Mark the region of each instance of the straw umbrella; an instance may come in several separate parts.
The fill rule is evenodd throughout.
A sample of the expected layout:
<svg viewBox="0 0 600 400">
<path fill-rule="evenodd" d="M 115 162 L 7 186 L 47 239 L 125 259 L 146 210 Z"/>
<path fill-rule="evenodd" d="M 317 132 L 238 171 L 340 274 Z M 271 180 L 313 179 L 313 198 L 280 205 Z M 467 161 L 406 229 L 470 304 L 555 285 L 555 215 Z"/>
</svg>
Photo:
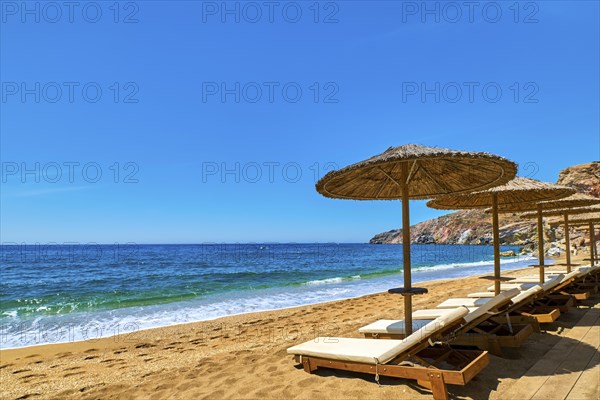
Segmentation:
<svg viewBox="0 0 600 400">
<path fill-rule="evenodd" d="M 456 193 L 465 193 L 485 189 L 504 184 L 516 176 L 516 163 L 492 154 L 477 152 L 466 152 L 409 144 L 390 148 L 381 154 L 325 175 L 316 185 L 316 190 L 324 196 L 332 198 L 362 200 L 402 200 L 402 223 L 404 288 L 397 291 L 404 296 L 406 334 L 412 334 L 412 295 L 427 292 L 423 289 L 412 288 L 411 277 L 409 199 L 426 199 L 445 194 Z"/>
<path fill-rule="evenodd" d="M 600 259 L 598 255 L 598 251 L 596 247 L 595 224 L 593 220 L 589 222 L 577 222 L 572 224 L 572 226 L 583 226 L 588 227 L 590 236 L 590 257 L 591 265 L 594 266 L 596 261 L 600 261 Z"/>
<path fill-rule="evenodd" d="M 596 241 L 595 236 L 595 224 L 600 223 L 600 212 L 596 212 L 577 216 L 570 221 L 572 226 L 588 226 L 590 234 L 590 260 L 592 265 L 599 260 L 597 250 L 595 245 Z"/>
<path fill-rule="evenodd" d="M 591 223 L 589 222 L 595 223 L 600 222 L 600 212 L 592 212 L 585 214 L 576 216 L 572 218 L 572 223 L 576 224 L 581 223 Z"/>
<path fill-rule="evenodd" d="M 573 218 L 573 224 L 584 223 L 588 223 L 590 232 L 590 252 L 591 264 L 594 265 L 596 260 L 598 262 L 598 255 L 596 247 L 595 230 L 595 224 L 600 223 L 600 212 L 596 212 L 594 213 L 586 214 L 578 216 Z"/>
<path fill-rule="evenodd" d="M 500 246 L 498 212 L 500 204 L 504 207 L 516 204 L 528 204 L 562 198 L 574 193 L 576 191 L 568 187 L 542 182 L 528 178 L 516 178 L 503 186 L 500 186 L 484 191 L 463 195 L 456 195 L 444 196 L 430 201 L 426 204 L 432 208 L 449 210 L 458 209 L 485 208 L 492 206 L 493 243 L 494 249 L 494 278 L 495 295 L 499 294 L 501 289 L 500 262 Z M 540 278 L 543 282 L 543 269 Z M 542 257 L 540 264 L 544 263 Z"/>
<path fill-rule="evenodd" d="M 560 200 L 545 202 L 540 203 L 543 209 L 542 214 L 545 216 L 562 216 L 564 224 L 566 253 L 566 262 L 567 272 L 571 272 L 571 261 L 569 223 L 569 215 L 581 214 L 596 211 L 600 211 L 600 206 L 598 206 L 600 199 L 595 197 L 579 193 Z M 520 218 L 536 218 L 538 214 L 537 212 L 526 212 Z M 561 206 L 565 208 L 555 209 Z"/>
</svg>

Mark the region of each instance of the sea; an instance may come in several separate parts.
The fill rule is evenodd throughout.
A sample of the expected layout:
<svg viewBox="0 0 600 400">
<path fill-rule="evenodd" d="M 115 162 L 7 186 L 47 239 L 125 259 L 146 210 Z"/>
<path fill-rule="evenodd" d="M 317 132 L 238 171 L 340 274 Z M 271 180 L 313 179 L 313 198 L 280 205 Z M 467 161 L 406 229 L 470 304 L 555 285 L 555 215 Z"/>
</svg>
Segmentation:
<svg viewBox="0 0 600 400">
<path fill-rule="evenodd" d="M 402 245 L 386 245 L 325 243 L 303 244 L 287 243 L 147 245 L 135 244 L 73 244 L 2 245 L 2 263 L 0 271 L 0 349 L 102 338 L 157 327 L 214 319 L 230 315 L 285 308 L 361 296 L 403 286 L 403 266 Z M 414 283 L 439 279 L 464 277 L 493 272 L 492 246 L 450 245 L 416 245 L 411 245 L 412 279 Z M 536 263 L 536 258 L 526 255 L 502 259 L 502 270 L 518 269 Z M 518 254 L 519 247 L 503 246 L 502 251 L 513 250 Z"/>
</svg>

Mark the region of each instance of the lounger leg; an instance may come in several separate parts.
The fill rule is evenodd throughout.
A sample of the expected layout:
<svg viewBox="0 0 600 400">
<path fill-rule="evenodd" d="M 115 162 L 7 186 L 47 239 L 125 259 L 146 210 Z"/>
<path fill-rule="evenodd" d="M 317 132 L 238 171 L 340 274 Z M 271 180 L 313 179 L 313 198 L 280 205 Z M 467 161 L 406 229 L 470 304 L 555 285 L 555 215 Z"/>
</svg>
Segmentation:
<svg viewBox="0 0 600 400">
<path fill-rule="evenodd" d="M 318 368 L 312 368 L 310 362 L 310 358 L 306 357 L 305 356 L 302 360 L 304 371 L 310 374 L 313 373 L 311 372 L 315 370 Z"/>
<path fill-rule="evenodd" d="M 501 357 L 502 357 L 503 354 L 502 349 L 500 345 L 498 340 L 495 338 L 489 337 L 488 340 L 488 349 L 484 349 L 484 350 L 488 350 L 491 354 Z"/>
<path fill-rule="evenodd" d="M 444 381 L 443 374 L 440 372 L 429 372 L 428 374 L 431 384 L 431 388 L 434 400 L 447 400 L 449 399 L 446 385 Z"/>
</svg>

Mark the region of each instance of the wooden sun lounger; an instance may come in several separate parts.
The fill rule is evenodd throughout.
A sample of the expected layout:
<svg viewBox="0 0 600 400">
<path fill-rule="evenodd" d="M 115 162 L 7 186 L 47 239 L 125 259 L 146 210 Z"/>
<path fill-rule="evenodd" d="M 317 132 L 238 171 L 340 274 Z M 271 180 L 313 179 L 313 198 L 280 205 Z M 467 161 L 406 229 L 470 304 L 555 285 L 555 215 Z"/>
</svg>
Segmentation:
<svg viewBox="0 0 600 400">
<path fill-rule="evenodd" d="M 552 290 L 560 284 L 564 276 L 560 275 L 547 281 L 543 285 L 535 284 L 524 284 L 508 286 L 502 284 L 501 289 L 508 290 L 517 288 L 525 292 L 530 289 L 536 290 L 536 294 L 512 306 L 509 311 L 507 316 L 503 316 L 501 321 L 495 317 L 491 319 L 500 323 L 505 322 L 509 322 L 512 324 L 530 324 L 535 332 L 541 332 L 540 324 L 552 323 L 557 320 L 560 315 L 560 311 L 557 307 L 547 306 L 539 303 L 539 301 L 554 292 Z M 494 296 L 493 292 L 480 292 L 469 294 L 468 297 L 490 297 Z"/>
<path fill-rule="evenodd" d="M 465 385 L 489 364 L 489 357 L 487 351 L 457 350 L 443 343 L 432 345 L 433 341 L 439 342 L 444 340 L 465 323 L 464 317 L 469 313 L 468 308 L 462 307 L 454 310 L 449 310 L 443 315 L 430 322 L 403 340 L 381 340 L 361 338 L 318 338 L 290 348 L 286 351 L 294 356 L 295 360 L 302 365 L 306 372 L 311 373 L 319 368 L 329 368 L 375 375 L 376 382 L 382 376 L 386 376 L 416 380 L 418 384 L 431 389 L 435 400 L 448 400 L 447 385 Z"/>
<path fill-rule="evenodd" d="M 576 300 L 587 300 L 591 295 L 590 291 L 584 289 L 580 289 L 572 284 L 585 274 L 576 270 L 566 275 L 556 275 L 555 278 L 562 277 L 560 283 L 549 289 L 545 289 L 547 295 L 550 294 L 560 294 L 572 296 Z M 525 290 L 537 284 L 536 282 L 519 282 L 519 278 L 508 284 L 501 284 L 501 290 L 506 290 L 516 288 L 520 290 Z M 493 291 L 494 287 L 488 287 L 488 291 Z M 553 281 L 557 279 L 552 279 L 549 281 Z"/>
<path fill-rule="evenodd" d="M 459 307 L 468 307 L 469 313 L 465 318 L 466 324 L 454 334 L 451 345 L 464 346 L 475 346 L 482 350 L 486 350 L 496 355 L 502 355 L 502 347 L 519 347 L 533 332 L 533 328 L 527 324 L 518 324 L 512 325 L 491 320 L 492 316 L 500 314 L 511 304 L 514 296 L 525 296 L 533 295 L 533 292 L 522 295 L 517 289 L 512 291 L 505 292 L 494 298 L 477 299 L 473 298 L 457 299 L 451 299 L 439 305 L 436 309 L 414 311 L 413 316 L 413 329 L 418 329 L 428 323 L 452 309 Z M 396 339 L 405 337 L 404 320 L 380 320 L 359 329 L 368 338 Z"/>
<path fill-rule="evenodd" d="M 591 293 L 596 294 L 600 289 L 600 265 L 595 266 L 590 266 L 578 268 L 583 274 L 574 282 L 574 286 L 580 289 L 587 290 Z"/>
<path fill-rule="evenodd" d="M 571 308 L 576 306 L 576 299 L 573 295 L 562 292 L 563 285 L 562 281 L 570 279 L 569 277 L 560 278 L 561 275 L 552 275 L 548 274 L 547 277 L 550 280 L 561 279 L 561 282 L 552 288 L 548 289 L 543 295 L 538 296 L 532 304 L 532 305 L 547 309 L 557 309 L 563 314 L 568 312 Z M 519 284 L 532 284 L 539 286 L 537 283 L 540 278 L 536 276 L 528 276 L 515 279 L 510 283 Z"/>
<path fill-rule="evenodd" d="M 588 276 L 589 271 L 584 269 L 577 269 L 566 275 L 565 276 L 559 285 L 555 288 L 551 294 L 556 298 L 558 294 L 565 296 L 570 296 L 577 301 L 581 301 L 589 299 L 597 290 L 595 286 L 587 287 L 582 283 L 586 276 Z"/>
<path fill-rule="evenodd" d="M 580 273 L 570 286 L 579 289 L 595 294 L 600 290 L 600 266 L 581 266 L 574 269 L 570 272 L 577 271 Z M 531 276 L 523 277 L 511 281 L 511 283 L 516 282 L 525 282 L 526 280 L 530 282 L 538 282 L 539 278 L 533 275 Z M 552 277 L 559 274 L 567 275 L 569 272 L 561 269 L 559 270 L 544 271 L 547 277 Z"/>
</svg>

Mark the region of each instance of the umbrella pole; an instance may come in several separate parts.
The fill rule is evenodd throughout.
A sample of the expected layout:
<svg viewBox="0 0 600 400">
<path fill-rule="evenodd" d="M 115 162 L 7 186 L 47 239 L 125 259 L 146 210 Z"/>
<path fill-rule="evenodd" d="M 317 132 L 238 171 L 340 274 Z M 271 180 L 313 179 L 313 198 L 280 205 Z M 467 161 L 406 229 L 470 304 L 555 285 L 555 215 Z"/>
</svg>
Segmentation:
<svg viewBox="0 0 600 400">
<path fill-rule="evenodd" d="M 595 239 L 595 227 L 593 223 L 589 223 L 590 237 L 590 250 L 591 266 L 595 266 L 595 261 L 597 257 L 597 253 Z"/>
<path fill-rule="evenodd" d="M 499 295 L 501 287 L 500 276 L 500 244 L 499 231 L 498 208 L 498 201 L 497 194 L 493 194 L 492 197 L 493 224 L 493 240 L 494 262 L 494 289 L 495 295 Z"/>
<path fill-rule="evenodd" d="M 538 205 L 537 209 L 538 213 L 537 227 L 538 233 L 538 252 L 539 266 L 538 264 L 539 270 L 539 281 L 543 284 L 545 280 L 544 267 L 544 244 L 543 219 L 542 206 Z"/>
<path fill-rule="evenodd" d="M 571 249 L 570 242 L 569 221 L 568 215 L 566 212 L 564 215 L 564 225 L 565 237 L 566 255 L 567 273 L 571 273 Z"/>
<path fill-rule="evenodd" d="M 404 296 L 405 326 L 406 336 L 412 334 L 412 300 L 411 267 L 410 236 L 410 222 L 409 199 L 409 188 L 407 183 L 408 173 L 408 163 L 402 163 L 402 219 L 402 229 L 403 239 L 402 243 L 403 247 L 404 286 L 405 291 Z"/>
</svg>

